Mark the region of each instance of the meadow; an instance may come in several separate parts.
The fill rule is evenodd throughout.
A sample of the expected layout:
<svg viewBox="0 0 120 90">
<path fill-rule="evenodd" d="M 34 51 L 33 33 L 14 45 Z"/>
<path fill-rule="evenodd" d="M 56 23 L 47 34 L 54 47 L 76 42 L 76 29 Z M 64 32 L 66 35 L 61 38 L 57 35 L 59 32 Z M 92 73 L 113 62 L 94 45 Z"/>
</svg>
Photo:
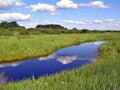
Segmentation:
<svg viewBox="0 0 120 90">
<path fill-rule="evenodd" d="M 85 42 L 87 42 L 99 40 L 105 40 L 109 41 L 101 45 L 98 51 L 99 57 L 97 58 L 99 59 L 94 62 L 90 64 L 86 65 L 81 68 L 73 69 L 75 70 L 64 71 L 58 74 L 57 72 L 55 75 L 41 77 L 37 80 L 35 80 L 33 76 L 33 79 L 23 80 L 19 82 L 11 82 L 6 85 L 0 85 L 0 90 L 116 90 L 114 89 L 120 90 L 120 41 L 120 34 L 118 33 L 96 33 L 92 34 L 72 34 L 64 35 L 66 34 L 56 35 L 45 35 L 33 36 L 35 35 L 27 36 L 15 36 L 9 37 L 1 36 L 0 39 L 0 62 L 10 62 L 16 60 L 21 60 L 21 59 L 37 57 L 46 55 L 60 48 L 71 45 L 78 44 Z"/>
<path fill-rule="evenodd" d="M 60 48 L 76 44 L 79 44 L 83 42 L 86 42 L 100 40 L 104 40 L 115 39 L 113 38 L 119 39 L 119 37 L 115 37 L 120 35 L 116 33 L 112 34 L 114 33 L 105 33 L 107 34 L 99 33 L 94 34 L 96 33 L 92 34 L 66 34 L 50 35 L 31 35 L 15 36 L 0 36 L 0 62 L 10 62 L 18 60 L 22 60 L 30 58 L 38 57 L 47 55 Z"/>
</svg>

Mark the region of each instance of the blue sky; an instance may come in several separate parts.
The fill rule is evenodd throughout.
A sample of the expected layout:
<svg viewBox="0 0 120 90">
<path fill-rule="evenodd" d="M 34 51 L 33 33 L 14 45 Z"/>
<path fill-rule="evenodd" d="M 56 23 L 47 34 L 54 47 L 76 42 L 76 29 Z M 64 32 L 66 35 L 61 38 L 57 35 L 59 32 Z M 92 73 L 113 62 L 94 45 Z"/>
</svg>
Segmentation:
<svg viewBox="0 0 120 90">
<path fill-rule="evenodd" d="M 92 29 L 107 30 L 120 30 L 120 5 L 119 0 L 4 0 L 0 0 L 0 22 L 5 21 L 17 21 L 19 24 L 24 26 L 28 28 L 30 27 L 34 27 L 38 24 L 60 24 L 68 28 L 73 28 L 75 27 L 79 29 L 89 29 L 94 30 Z"/>
</svg>

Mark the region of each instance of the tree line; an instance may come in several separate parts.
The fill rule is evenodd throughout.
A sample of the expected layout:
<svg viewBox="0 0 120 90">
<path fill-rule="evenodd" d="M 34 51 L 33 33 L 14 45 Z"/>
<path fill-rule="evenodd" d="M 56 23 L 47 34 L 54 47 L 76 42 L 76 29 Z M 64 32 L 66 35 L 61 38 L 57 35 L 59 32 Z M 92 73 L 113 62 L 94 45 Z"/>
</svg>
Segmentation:
<svg viewBox="0 0 120 90">
<path fill-rule="evenodd" d="M 84 29 L 80 30 L 75 28 L 71 29 L 68 29 L 60 25 L 56 24 L 39 25 L 38 25 L 34 28 L 30 28 L 26 29 L 25 27 L 19 25 L 17 22 L 13 21 L 11 22 L 1 22 L 0 25 L 0 35 L 10 35 L 8 36 L 13 35 L 28 35 L 43 34 L 70 34 L 79 33 L 77 34 L 84 33 L 98 33 L 113 32 L 120 32 L 120 31 L 116 31 L 106 30 L 108 31 L 93 30 L 92 31 L 87 29 Z"/>
</svg>

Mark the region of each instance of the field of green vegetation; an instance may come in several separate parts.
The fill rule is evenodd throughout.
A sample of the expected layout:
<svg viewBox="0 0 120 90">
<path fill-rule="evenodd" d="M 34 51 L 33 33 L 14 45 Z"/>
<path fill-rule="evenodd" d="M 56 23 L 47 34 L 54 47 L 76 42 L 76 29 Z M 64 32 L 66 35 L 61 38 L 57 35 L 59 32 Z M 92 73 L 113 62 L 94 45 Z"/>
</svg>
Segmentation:
<svg viewBox="0 0 120 90">
<path fill-rule="evenodd" d="M 99 56 L 98 60 L 81 68 L 78 68 L 73 70 L 61 72 L 61 73 L 49 76 L 38 78 L 40 79 L 36 80 L 33 78 L 30 80 L 23 80 L 19 82 L 13 82 L 9 83 L 6 85 L 0 85 L 0 90 L 116 90 L 114 89 L 120 90 L 120 41 L 120 34 L 118 33 L 98 33 L 94 34 L 72 34 L 64 35 L 66 34 L 56 35 L 46 35 L 32 36 L 34 35 L 28 36 L 14 36 L 10 37 L 2 36 L 0 38 L 0 62 L 6 62 L 10 61 L 19 60 L 32 57 L 37 57 L 49 54 L 58 49 L 62 47 L 63 47 L 84 42 L 86 42 L 98 40 L 107 40 L 108 42 L 101 45 L 98 52 Z"/>
<path fill-rule="evenodd" d="M 103 34 L 97 33 L 95 34 L 71 34 L 65 35 L 67 34 L 51 35 L 36 35 L 20 36 L 0 36 L 0 62 L 9 62 L 17 60 L 21 60 L 29 58 L 38 57 L 43 56 L 49 54 L 58 49 L 66 46 L 77 44 L 84 42 L 86 42 L 98 40 L 107 40 L 112 39 L 116 38 L 114 39 L 119 39 L 119 37 L 115 37 L 120 35 L 116 33 L 115 34 L 109 33 Z"/>
</svg>

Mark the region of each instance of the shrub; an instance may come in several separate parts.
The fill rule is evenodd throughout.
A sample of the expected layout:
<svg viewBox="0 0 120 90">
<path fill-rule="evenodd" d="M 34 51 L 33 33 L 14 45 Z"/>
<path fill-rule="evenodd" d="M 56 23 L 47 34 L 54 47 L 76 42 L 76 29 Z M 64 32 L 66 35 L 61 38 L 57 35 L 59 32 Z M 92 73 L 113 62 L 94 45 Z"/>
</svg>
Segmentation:
<svg viewBox="0 0 120 90">
<path fill-rule="evenodd" d="M 30 35 L 29 31 L 27 30 L 21 30 L 19 33 L 19 35 Z"/>
</svg>

